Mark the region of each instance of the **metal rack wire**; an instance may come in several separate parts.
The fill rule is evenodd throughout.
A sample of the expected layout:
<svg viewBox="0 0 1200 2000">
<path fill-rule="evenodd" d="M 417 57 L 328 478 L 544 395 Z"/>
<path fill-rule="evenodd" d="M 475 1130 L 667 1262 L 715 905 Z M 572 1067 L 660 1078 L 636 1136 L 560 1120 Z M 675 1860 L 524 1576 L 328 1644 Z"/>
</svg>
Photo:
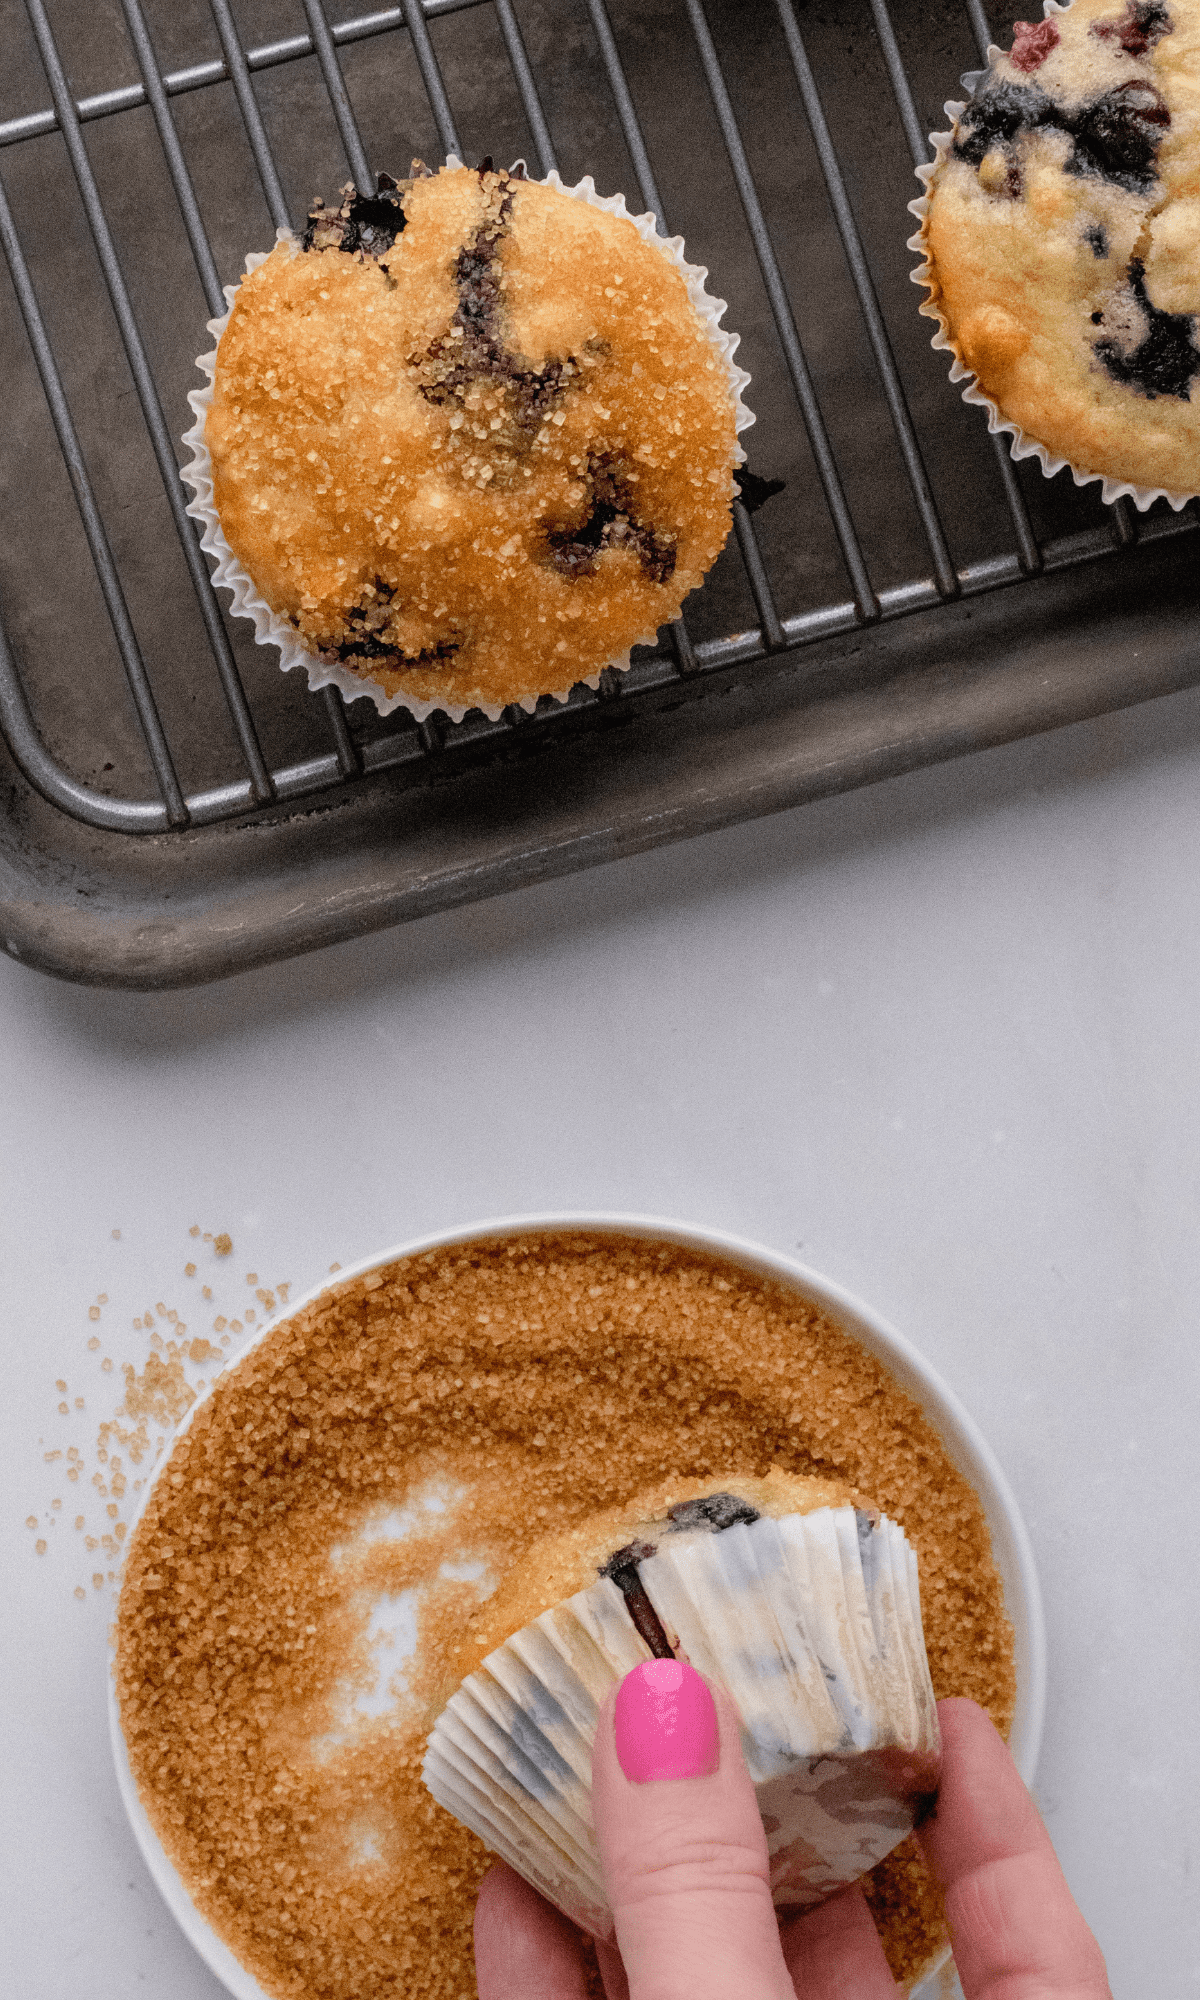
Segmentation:
<svg viewBox="0 0 1200 2000">
<path fill-rule="evenodd" d="M 53 105 L 0 123 L 0 150 L 58 129 L 67 152 L 203 624 L 242 767 L 222 784 L 185 796 L 28 265 L 0 175 L 0 239 L 157 786 L 156 799 L 113 798 L 73 777 L 48 751 L 8 642 L 0 628 L 0 723 L 22 772 L 50 802 L 86 825 L 124 833 L 158 833 L 238 818 L 255 807 L 298 801 L 368 773 L 429 757 L 448 739 L 495 740 L 543 721 L 510 710 L 495 724 L 474 713 L 452 732 L 443 722 L 358 742 L 336 691 L 322 695 L 328 748 L 299 762 L 269 768 L 179 477 L 174 445 L 84 136 L 85 125 L 146 105 L 152 115 L 206 302 L 214 317 L 226 310 L 218 271 L 172 111 L 172 99 L 225 82 L 232 86 L 271 220 L 278 227 L 295 226 L 254 88 L 256 75 L 282 64 L 316 60 L 351 174 L 364 193 L 375 186 L 338 52 L 353 43 L 387 35 L 406 35 L 443 149 L 462 150 L 429 24 L 444 15 L 485 7 L 494 15 L 532 138 L 535 168 L 543 176 L 559 164 L 514 0 L 413 0 L 331 25 L 321 0 L 302 0 L 309 32 L 246 50 L 227 0 L 209 0 L 223 56 L 161 75 L 141 0 L 122 0 L 126 26 L 143 81 L 75 101 L 44 0 L 24 0 Z M 929 559 L 929 572 L 882 590 L 873 582 L 703 0 L 683 0 L 687 21 L 753 246 L 781 353 L 848 578 L 849 597 L 791 614 L 780 610 L 754 521 L 741 503 L 734 506 L 735 534 L 758 623 L 749 630 L 696 643 L 680 618 L 665 645 L 636 670 L 639 690 L 790 651 L 834 634 L 869 627 L 1054 570 L 1094 561 L 1139 539 L 1175 536 L 1195 527 L 1194 513 L 1141 521 L 1126 501 L 1108 510 L 1108 522 L 1039 545 L 1005 441 L 995 439 L 996 465 L 1011 523 L 1012 545 L 962 570 L 955 567 L 844 176 L 792 0 L 775 0 L 779 23 Z M 583 0 L 643 202 L 665 232 L 670 226 L 605 0 Z M 887 0 L 869 0 L 875 32 L 914 163 L 928 151 Z M 624 698 L 617 676 L 605 676 L 597 693 L 577 687 L 571 704 L 581 712 Z M 989 39 L 980 0 L 963 0 L 982 57 Z"/>
</svg>

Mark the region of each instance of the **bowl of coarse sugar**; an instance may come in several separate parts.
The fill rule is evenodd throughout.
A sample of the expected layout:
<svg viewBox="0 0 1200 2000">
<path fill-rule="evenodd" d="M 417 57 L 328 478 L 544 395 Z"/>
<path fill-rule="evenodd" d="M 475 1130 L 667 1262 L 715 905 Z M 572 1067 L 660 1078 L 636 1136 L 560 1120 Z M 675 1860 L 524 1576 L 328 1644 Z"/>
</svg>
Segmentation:
<svg viewBox="0 0 1200 2000">
<path fill-rule="evenodd" d="M 434 1803 L 420 1781 L 423 1751 L 465 1623 L 534 1540 L 666 1479 L 781 1467 L 845 1479 L 899 1522 L 919 1556 L 924 1634 L 935 1693 L 969 1695 L 990 1711 L 1031 1781 L 1043 1722 L 1046 1654 L 1039 1591 L 1027 1536 L 1004 1476 L 970 1416 L 910 1343 L 832 1282 L 771 1250 L 710 1230 L 640 1216 L 551 1214 L 493 1220 L 404 1243 L 337 1273 L 271 1321 L 187 1414 L 147 1489 L 128 1544 L 111 1657 L 110 1721 L 121 1794 L 150 1872 L 189 1940 L 237 2000 L 368 2000 L 377 1993 L 457 2000 L 475 1993 L 471 1935 L 474 1894 L 490 1860 L 481 1842 Z M 911 1841 L 901 1844 L 863 1882 L 900 1988 L 931 1995 L 948 1946 L 937 1894 Z"/>
</svg>

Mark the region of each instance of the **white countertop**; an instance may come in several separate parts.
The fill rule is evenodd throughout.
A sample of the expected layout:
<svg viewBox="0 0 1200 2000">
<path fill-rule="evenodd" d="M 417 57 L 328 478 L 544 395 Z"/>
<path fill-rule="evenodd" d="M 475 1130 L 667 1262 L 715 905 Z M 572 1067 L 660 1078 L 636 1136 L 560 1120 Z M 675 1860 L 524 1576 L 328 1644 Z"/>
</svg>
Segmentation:
<svg viewBox="0 0 1200 2000">
<path fill-rule="evenodd" d="M 1048 1614 L 1051 1698 L 1038 1793 L 1071 1883 L 1108 1956 L 1114 1994 L 1177 2000 L 1200 1993 L 1200 1900 L 1194 1891 L 1200 1752 L 1194 1720 L 1200 1584 L 1178 1544 L 1196 1461 L 1200 922 L 1200 694 L 1191 694 L 189 993 L 146 996 L 69 989 L 0 959 L 4 1310 L 5 1792 L 6 1976 L 21 2000 L 127 2000 L 136 1992 L 215 2000 L 221 1991 L 161 1905 L 127 1829 L 110 1764 L 103 1699 L 109 1589 L 97 1592 L 70 1517 L 103 1504 L 42 1451 L 76 1442 L 92 1467 L 97 1423 L 117 1406 L 121 1362 L 146 1358 L 131 1317 L 162 1301 L 186 1308 L 190 1224 L 234 1235 L 228 1264 L 202 1263 L 224 1301 L 247 1301 L 246 1272 L 303 1289 L 327 1270 L 410 1235 L 495 1214 L 566 1207 L 650 1212 L 727 1229 L 798 1255 L 873 1304 L 921 1348 L 975 1415 L 1016 1489 L 1037 1553 Z M 59 1417 L 55 1379 L 67 1379 L 70 1416 Z"/>
</svg>

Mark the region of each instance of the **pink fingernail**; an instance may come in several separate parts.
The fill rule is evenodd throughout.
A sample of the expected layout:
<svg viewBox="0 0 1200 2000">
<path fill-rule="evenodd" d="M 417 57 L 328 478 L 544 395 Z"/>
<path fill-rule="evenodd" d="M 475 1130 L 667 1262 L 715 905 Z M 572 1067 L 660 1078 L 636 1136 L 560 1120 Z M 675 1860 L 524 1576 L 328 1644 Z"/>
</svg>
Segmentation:
<svg viewBox="0 0 1200 2000">
<path fill-rule="evenodd" d="M 641 1663 L 624 1677 L 616 1697 L 614 1720 L 616 1751 L 624 1775 L 635 1783 L 709 1775 L 718 1770 L 719 1738 L 715 1705 L 705 1681 L 689 1664 L 673 1659 L 656 1659 Z"/>
</svg>

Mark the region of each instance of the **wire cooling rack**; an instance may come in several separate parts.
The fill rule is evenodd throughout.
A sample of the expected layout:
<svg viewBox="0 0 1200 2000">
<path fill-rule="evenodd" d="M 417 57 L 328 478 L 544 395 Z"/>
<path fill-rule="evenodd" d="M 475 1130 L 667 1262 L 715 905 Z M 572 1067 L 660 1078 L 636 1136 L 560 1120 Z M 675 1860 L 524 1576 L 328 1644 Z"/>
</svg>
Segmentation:
<svg viewBox="0 0 1200 2000">
<path fill-rule="evenodd" d="M 9 512 L 28 522 L 0 566 L 0 722 L 17 769 L 59 816 L 107 834 L 157 836 L 156 892 L 170 894 L 173 840 L 194 888 L 198 829 L 271 824 L 384 778 L 410 792 L 494 762 L 567 761 L 621 712 L 658 718 L 734 686 L 770 711 L 782 665 L 826 703 L 891 654 L 881 634 L 907 620 L 929 633 L 955 610 L 964 677 L 999 638 L 964 640 L 963 606 L 1022 586 L 1025 621 L 1085 620 L 1098 588 L 1052 597 L 1053 578 L 1112 570 L 1118 599 L 1153 618 L 1195 556 L 1196 510 L 1137 512 L 1017 466 L 948 384 L 907 282 L 910 166 L 927 158 L 929 123 L 992 38 L 980 0 L 856 0 L 818 10 L 782 0 L 416 0 L 331 23 L 321 1 L 175 3 L 26 0 L 9 25 L 11 114 L 0 121 L 0 231 L 18 312 L 0 324 L 24 387 L 6 445 Z M 628 675 L 497 721 L 392 718 L 269 672 L 213 590 L 178 472 L 192 358 L 244 256 L 347 176 L 371 192 L 377 167 L 404 172 L 411 152 L 505 155 L 496 125 L 537 173 L 595 171 L 705 252 L 755 375 L 751 468 L 785 475 L 785 492 L 756 515 L 737 503 L 730 548 L 710 583 Z M 340 921 L 313 920 L 295 939 L 200 955 L 187 971 L 162 952 L 160 978 L 197 977 L 529 877 L 536 868 L 503 862 L 489 826 L 477 824 L 477 885 Z M 903 765 L 1157 691 L 1133 674 L 1094 697 L 957 739 L 953 715 L 908 745 Z M 821 784 L 762 791 L 744 780 L 716 814 L 693 813 L 626 839 L 629 847 L 811 795 Z M 47 943 L 24 954 L 80 977 L 156 976 L 65 962 Z M 602 809 L 552 868 L 594 859 Z M 833 775 L 824 790 L 886 769 L 878 764 Z M 246 835 L 243 866 L 251 878 L 265 851 Z M 163 43 L 196 53 L 164 72 Z M 721 756 L 719 715 L 702 756 Z M 1164 686 L 1200 676 L 1174 666 Z"/>
</svg>

